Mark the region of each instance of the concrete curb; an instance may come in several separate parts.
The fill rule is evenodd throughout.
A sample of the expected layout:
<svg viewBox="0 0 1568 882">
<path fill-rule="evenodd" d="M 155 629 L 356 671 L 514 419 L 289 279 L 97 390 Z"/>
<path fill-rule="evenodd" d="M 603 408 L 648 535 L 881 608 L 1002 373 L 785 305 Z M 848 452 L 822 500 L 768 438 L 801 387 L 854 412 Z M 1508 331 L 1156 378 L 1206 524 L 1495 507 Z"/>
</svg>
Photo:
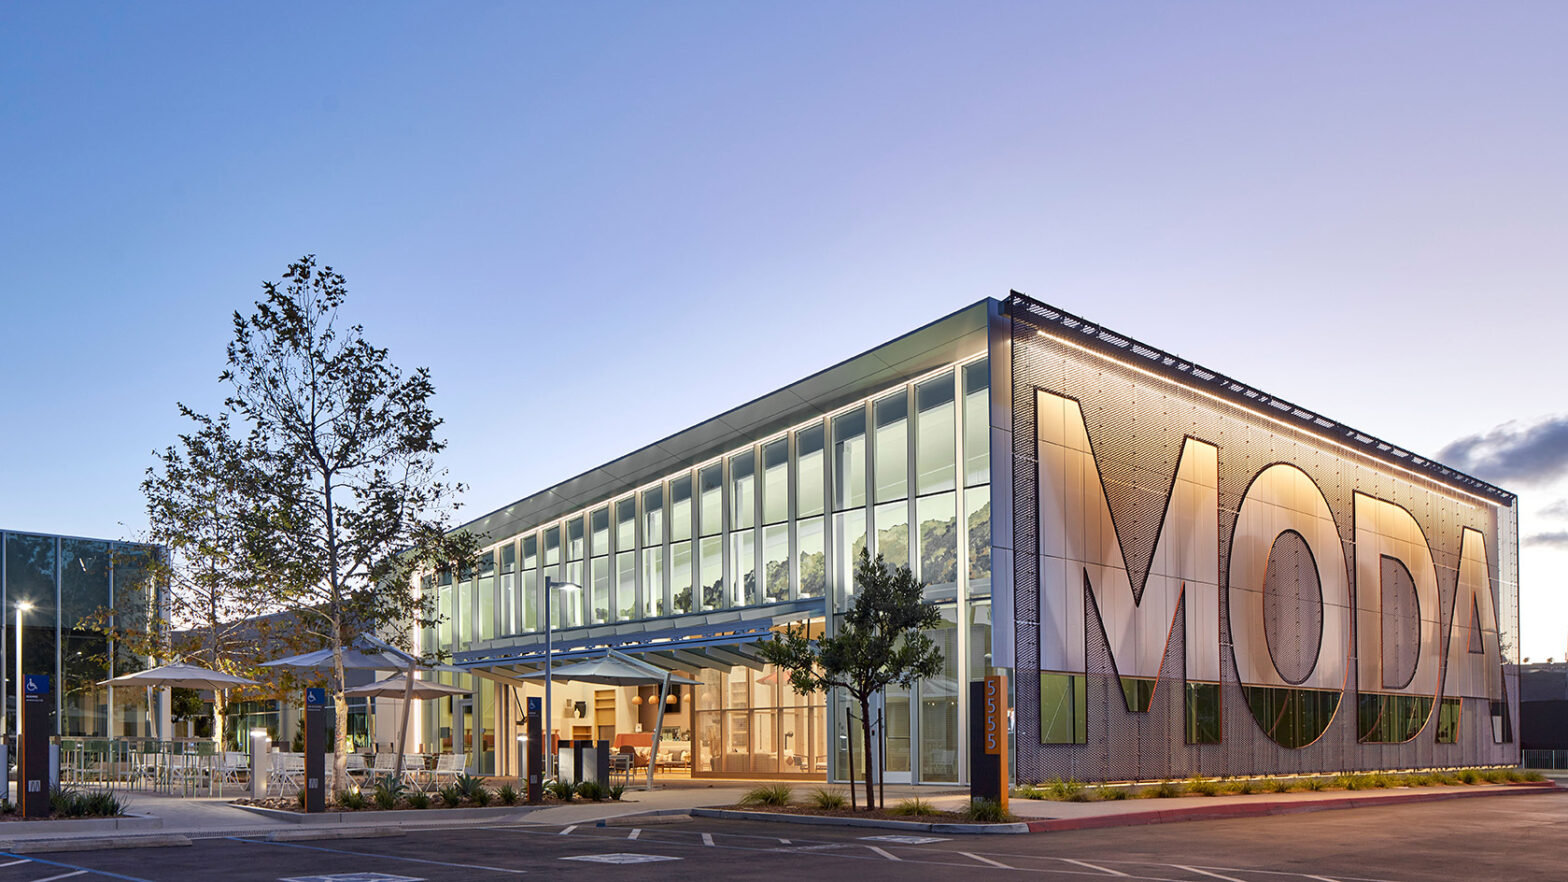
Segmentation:
<svg viewBox="0 0 1568 882">
<path fill-rule="evenodd" d="M 7 821 L 0 825 L 0 842 L 36 833 L 61 834 L 70 834 L 127 830 L 148 830 L 159 829 L 164 826 L 164 820 L 160 817 L 149 815 L 129 813 L 123 816 L 108 818 L 33 820 L 31 821 Z"/>
<path fill-rule="evenodd" d="M 142 835 L 110 837 L 65 837 L 0 842 L 0 851 L 15 854 L 27 854 L 80 851 L 98 851 L 115 849 L 189 846 L 193 843 L 187 836 L 176 834 Z"/>
<path fill-rule="evenodd" d="M 265 837 L 267 841 L 282 842 L 398 837 L 407 835 L 405 830 L 395 827 L 355 827 L 351 826 L 326 829 L 295 829 L 275 831 Z"/>
<path fill-rule="evenodd" d="M 594 826 L 601 827 L 635 827 L 641 825 L 652 825 L 687 822 L 691 819 L 692 809 L 666 809 L 664 810 L 653 810 L 612 816 L 599 819 Z"/>
<path fill-rule="evenodd" d="M 899 830 L 917 832 L 956 834 L 1020 834 L 1030 832 L 1029 825 L 1024 822 L 992 824 L 964 824 L 945 822 L 912 822 L 865 818 L 743 811 L 739 810 L 696 808 L 689 810 L 690 816 L 734 820 L 768 821 L 819 826 L 842 826 Z"/>
<path fill-rule="evenodd" d="M 422 824 L 479 820 L 498 824 L 519 819 L 545 806 L 517 806 L 396 810 L 366 810 L 354 812 L 329 811 L 316 814 L 308 814 L 248 805 L 234 805 L 232 807 L 276 821 L 300 826 L 385 826 L 389 824 Z"/>
<path fill-rule="evenodd" d="M 1175 808 L 1075 818 L 1031 820 L 1025 823 L 1029 832 L 1059 832 L 1204 820 L 1282 815 L 1395 804 L 1431 802 L 1482 796 L 1515 796 L 1559 792 L 1563 789 L 1550 782 L 1525 782 L 1494 789 L 1455 791 L 1394 793 L 1363 797 L 1344 797 L 1309 801 L 1279 800 Z"/>
</svg>

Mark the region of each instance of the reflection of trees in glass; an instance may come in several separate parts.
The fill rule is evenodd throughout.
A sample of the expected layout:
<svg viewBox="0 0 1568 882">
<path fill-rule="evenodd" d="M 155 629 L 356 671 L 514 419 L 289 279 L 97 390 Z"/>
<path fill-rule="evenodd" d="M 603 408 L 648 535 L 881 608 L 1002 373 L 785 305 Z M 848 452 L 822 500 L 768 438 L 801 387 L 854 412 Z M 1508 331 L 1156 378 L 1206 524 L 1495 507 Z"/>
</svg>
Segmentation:
<svg viewBox="0 0 1568 882">
<path fill-rule="evenodd" d="M 990 503 L 988 499 L 985 504 L 968 516 L 969 562 L 969 578 L 974 579 L 982 579 L 989 578 L 991 570 L 990 555 L 991 551 L 990 532 Z"/>
<path fill-rule="evenodd" d="M 920 524 L 921 574 L 923 581 L 936 586 L 955 583 L 957 566 L 956 549 L 957 542 L 955 518 L 925 520 Z"/>
<path fill-rule="evenodd" d="M 715 609 L 722 605 L 723 591 L 723 578 L 715 579 L 711 585 L 705 585 L 703 588 L 703 604 L 705 609 Z"/>
<path fill-rule="evenodd" d="M 907 524 L 896 524 L 886 529 L 878 530 L 877 539 L 879 555 L 893 561 L 909 561 L 909 549 Z M 857 557 L 860 549 L 864 548 L 864 542 L 858 543 L 855 549 Z"/>
<path fill-rule="evenodd" d="M 824 593 L 826 584 L 825 561 L 825 552 L 818 551 L 813 553 L 802 552 L 799 557 L 800 577 L 800 597 L 818 597 Z"/>
<path fill-rule="evenodd" d="M 766 561 L 766 569 L 765 584 L 767 592 L 767 600 L 778 600 L 787 599 L 789 587 L 789 566 L 787 561 Z"/>
</svg>

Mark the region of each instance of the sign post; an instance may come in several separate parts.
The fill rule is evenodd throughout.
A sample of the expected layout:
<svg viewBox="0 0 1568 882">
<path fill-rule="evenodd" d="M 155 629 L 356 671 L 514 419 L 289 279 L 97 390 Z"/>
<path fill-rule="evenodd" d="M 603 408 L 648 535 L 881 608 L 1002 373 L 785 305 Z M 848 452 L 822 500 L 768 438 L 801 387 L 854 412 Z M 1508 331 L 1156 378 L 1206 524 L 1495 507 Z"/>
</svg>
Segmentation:
<svg viewBox="0 0 1568 882">
<path fill-rule="evenodd" d="M 325 689 L 312 687 L 305 690 L 304 741 L 305 812 L 318 813 L 325 811 L 325 779 L 323 734 L 326 703 Z"/>
<path fill-rule="evenodd" d="M 1008 746 L 1009 726 L 1008 690 L 1005 675 L 993 675 L 971 685 L 971 740 L 970 747 L 971 797 L 997 802 L 1005 812 L 1008 808 L 1009 788 Z"/>
<path fill-rule="evenodd" d="M 546 747 L 542 733 L 542 705 L 540 697 L 528 697 L 526 716 L 526 795 L 527 804 L 539 804 L 542 800 L 542 770 Z"/>
<path fill-rule="evenodd" d="M 50 677 L 46 675 L 25 675 L 21 732 L 22 736 L 18 761 L 18 788 L 23 818 L 46 818 L 50 815 L 49 746 L 49 711 L 52 706 Z"/>
</svg>

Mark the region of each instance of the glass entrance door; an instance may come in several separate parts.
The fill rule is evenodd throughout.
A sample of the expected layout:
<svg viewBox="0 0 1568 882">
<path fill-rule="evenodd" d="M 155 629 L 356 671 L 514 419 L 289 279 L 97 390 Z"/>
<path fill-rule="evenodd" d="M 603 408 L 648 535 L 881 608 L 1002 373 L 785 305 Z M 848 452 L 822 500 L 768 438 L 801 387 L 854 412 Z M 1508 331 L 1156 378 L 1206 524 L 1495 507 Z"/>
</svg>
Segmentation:
<svg viewBox="0 0 1568 882">
<path fill-rule="evenodd" d="M 453 725 L 453 753 L 465 754 L 465 772 L 475 765 L 474 737 L 474 723 L 473 702 L 471 698 L 464 697 L 454 700 Z"/>
<path fill-rule="evenodd" d="M 883 694 L 880 711 L 881 730 L 880 747 L 883 753 L 885 780 L 889 783 L 912 783 L 912 750 L 913 740 L 910 693 L 907 688 L 889 685 Z"/>
</svg>

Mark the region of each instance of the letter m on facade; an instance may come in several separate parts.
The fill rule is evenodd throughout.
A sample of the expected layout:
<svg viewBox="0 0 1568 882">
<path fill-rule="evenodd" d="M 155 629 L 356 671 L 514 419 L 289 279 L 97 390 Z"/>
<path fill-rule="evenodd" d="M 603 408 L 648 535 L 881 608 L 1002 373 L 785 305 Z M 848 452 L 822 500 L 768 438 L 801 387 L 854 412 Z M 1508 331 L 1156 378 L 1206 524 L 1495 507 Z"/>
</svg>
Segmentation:
<svg viewBox="0 0 1568 882">
<path fill-rule="evenodd" d="M 1156 476 L 1134 470 L 1133 494 L 1153 499 L 1164 489 L 1163 516 L 1156 530 L 1119 531 L 1109 505 L 1105 482 L 1078 401 L 1037 390 L 1042 744 L 1085 742 L 1086 602 L 1095 606 L 1129 712 L 1149 711 L 1169 643 L 1178 628 L 1184 630 L 1185 727 L 1189 743 L 1214 743 L 1220 740 L 1219 588 L 1217 447 L 1192 438 L 1185 439 L 1174 474 Z M 1146 572 L 1130 573 L 1126 551 L 1147 549 L 1153 547 Z"/>
</svg>

